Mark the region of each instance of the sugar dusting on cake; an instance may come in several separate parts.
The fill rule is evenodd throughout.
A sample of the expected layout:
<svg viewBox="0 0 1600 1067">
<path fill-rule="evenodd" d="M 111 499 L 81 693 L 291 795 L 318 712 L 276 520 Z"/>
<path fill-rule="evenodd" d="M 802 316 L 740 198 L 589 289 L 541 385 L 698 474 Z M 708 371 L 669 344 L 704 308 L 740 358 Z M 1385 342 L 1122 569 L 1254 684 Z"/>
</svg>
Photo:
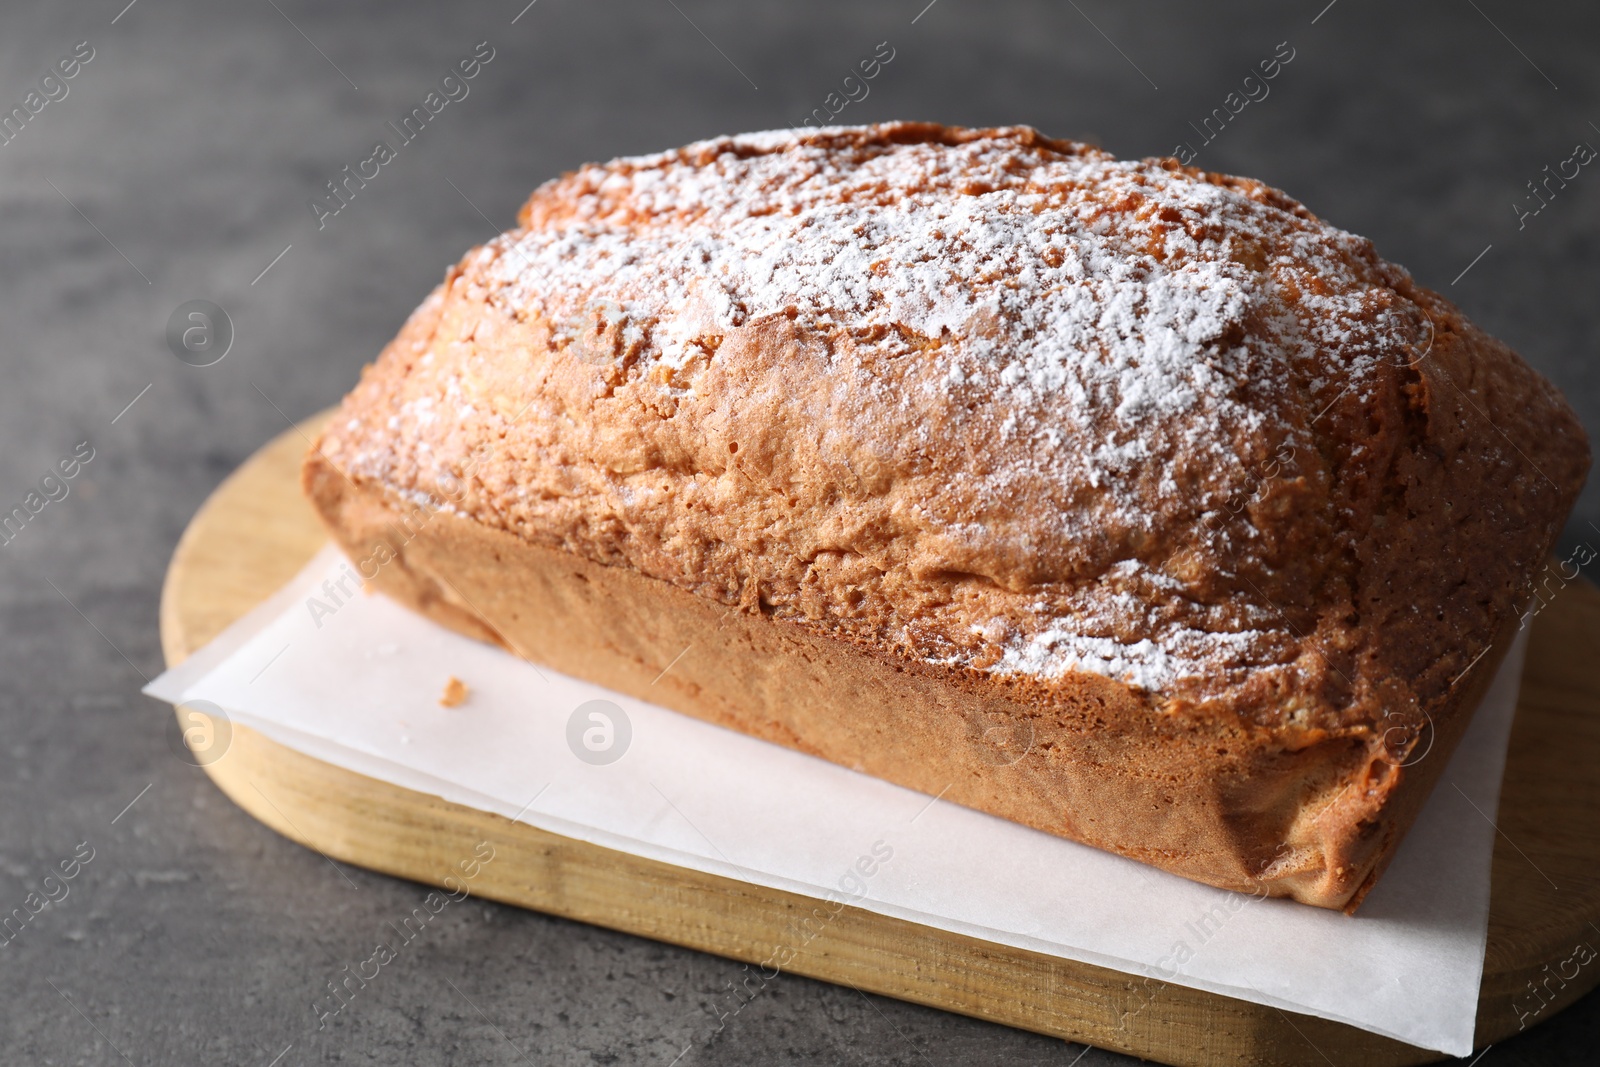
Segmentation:
<svg viewBox="0 0 1600 1067">
<path fill-rule="evenodd" d="M 597 321 L 615 334 L 629 387 L 659 393 L 667 404 L 693 404 L 720 342 L 748 326 L 784 316 L 800 334 L 824 338 L 835 381 L 819 456 L 855 474 L 876 455 L 893 457 L 909 495 L 874 490 L 849 505 L 880 507 L 918 578 L 946 573 L 989 584 L 981 599 L 1013 598 L 1007 626 L 930 626 L 909 615 L 883 634 L 929 660 L 1046 678 L 1086 670 L 1154 691 L 1237 664 L 1281 658 L 1284 620 L 1266 606 L 1219 621 L 1189 604 L 1162 553 L 1174 530 L 1192 531 L 1260 481 L 1262 464 L 1285 441 L 1312 457 L 1310 429 L 1284 413 L 1319 407 L 1341 389 L 1359 394 L 1386 357 L 1414 342 L 1418 320 L 1404 308 L 1373 315 L 1387 276 L 1366 244 L 1249 185 L 1225 183 L 1150 161 L 1120 161 L 1087 146 L 1040 146 L 1030 130 L 1003 130 L 955 144 L 932 139 L 858 139 L 840 130 L 750 134 L 580 169 L 533 197 L 530 225 L 490 242 L 468 263 L 495 308 L 548 330 L 552 348 L 576 347 Z M 630 531 L 672 501 L 623 480 L 605 492 Z M 516 513 L 489 517 L 524 531 L 567 505 L 524 492 Z M 800 614 L 804 590 L 778 580 L 761 592 L 780 613 Z M 839 550 L 899 565 L 892 546 L 812 543 L 804 551 Z M 451 413 L 411 401 L 403 421 L 422 434 Z M 934 422 L 961 458 L 921 461 Z M 957 598 L 916 609 L 948 622 L 974 613 Z M 490 410 L 452 382 L 439 407 Z M 1315 368 L 1337 351 L 1338 381 Z M 826 604 L 820 612 L 850 623 L 848 609 Z M 1177 606 L 1152 612 L 1152 588 Z"/>
</svg>

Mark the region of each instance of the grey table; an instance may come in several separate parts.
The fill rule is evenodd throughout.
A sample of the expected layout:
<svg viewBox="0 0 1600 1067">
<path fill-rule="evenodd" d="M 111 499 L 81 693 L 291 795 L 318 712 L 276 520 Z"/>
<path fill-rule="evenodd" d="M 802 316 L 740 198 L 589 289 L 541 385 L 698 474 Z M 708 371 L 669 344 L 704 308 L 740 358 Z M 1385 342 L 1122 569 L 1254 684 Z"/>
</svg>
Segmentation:
<svg viewBox="0 0 1600 1067">
<path fill-rule="evenodd" d="M 924 118 L 967 124 L 1027 123 L 1127 155 L 1167 154 L 1187 142 L 1200 164 L 1274 182 L 1444 291 L 1561 385 L 1592 430 L 1600 428 L 1600 376 L 1588 350 L 1600 327 L 1600 173 L 1585 167 L 1533 215 L 1527 186 L 1600 137 L 1600 9 L 1581 4 L 1300 2 L 1293 4 L 978 3 L 974 0 L 744 4 L 699 0 L 580 5 L 569 0 L 321 5 L 302 0 L 97 0 L 89 4 L 7 5 L 0 15 L 0 113 L 19 106 L 0 153 L 0 511 L 17 504 L 84 441 L 94 455 L 0 554 L 0 913 L 17 906 L 84 842 L 94 852 L 60 898 L 0 948 L 0 1061 L 6 1064 L 621 1063 L 697 1063 L 1112 1064 L 1122 1057 L 793 977 L 779 979 L 717 1034 L 709 1011 L 738 969 L 724 960 L 477 901 L 452 910 L 324 1031 L 311 1008 L 329 979 L 422 896 L 418 886 L 329 863 L 254 823 L 167 748 L 169 710 L 136 692 L 161 666 L 155 615 L 163 567 L 186 520 L 228 471 L 287 424 L 334 402 L 460 252 L 506 225 L 532 185 L 587 160 L 660 149 L 723 132 L 791 125 L 841 100 L 848 69 L 888 41 L 894 58 L 836 121 Z M 336 215 L 319 220 L 309 203 L 481 41 L 494 50 L 464 99 L 452 102 Z M 1590 1063 L 1600 1035 L 1600 999 L 1594 998 L 1486 1054 L 1482 1065 Z M 169 315 L 190 299 L 224 306 L 235 331 L 226 359 L 203 369 L 176 360 L 164 339 Z M 1270 87 L 1204 143 L 1194 128 L 1284 42 L 1294 55 Z M 1591 487 L 1566 538 L 1599 540 L 1600 498 Z"/>
</svg>

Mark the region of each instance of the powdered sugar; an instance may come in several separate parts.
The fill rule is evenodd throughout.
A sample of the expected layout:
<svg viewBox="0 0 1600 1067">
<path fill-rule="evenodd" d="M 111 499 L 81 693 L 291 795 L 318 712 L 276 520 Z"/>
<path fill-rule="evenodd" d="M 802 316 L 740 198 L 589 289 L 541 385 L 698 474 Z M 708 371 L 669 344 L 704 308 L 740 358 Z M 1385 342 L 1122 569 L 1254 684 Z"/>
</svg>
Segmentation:
<svg viewBox="0 0 1600 1067">
<path fill-rule="evenodd" d="M 1002 645 L 1002 657 L 988 669 L 1000 673 L 1020 673 L 1046 679 L 1058 679 L 1076 671 L 1098 674 L 1152 692 L 1168 691 L 1179 680 L 1217 670 L 1222 661 L 1257 652 L 1264 636 L 1258 631 L 1224 633 L 1177 629 L 1164 634 L 1160 644 L 1148 638 L 1130 642 L 1086 635 L 1069 625 L 1055 626 L 1018 637 Z"/>
</svg>

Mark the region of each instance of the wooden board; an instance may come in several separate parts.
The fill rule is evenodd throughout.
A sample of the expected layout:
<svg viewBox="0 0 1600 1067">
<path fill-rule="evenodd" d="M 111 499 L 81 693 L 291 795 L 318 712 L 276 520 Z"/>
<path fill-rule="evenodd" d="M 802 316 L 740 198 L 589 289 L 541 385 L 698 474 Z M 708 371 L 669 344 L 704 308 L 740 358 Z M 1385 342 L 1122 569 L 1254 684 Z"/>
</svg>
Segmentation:
<svg viewBox="0 0 1600 1067">
<path fill-rule="evenodd" d="M 1176 1065 L 1295 1065 L 1322 1061 L 1384 1065 L 1432 1063 L 1444 1057 L 1358 1029 L 1175 985 L 1159 988 L 1137 976 L 973 939 L 849 907 L 802 938 L 799 923 L 824 902 L 613 851 L 408 790 L 315 760 L 237 726 L 225 755 L 205 768 L 217 785 L 247 812 L 285 836 L 345 862 L 437 886 L 485 839 L 497 852 L 471 885 L 480 896 L 758 964 L 784 949 L 795 973 Z M 1600 982 L 1600 966 L 1574 966 L 1580 945 L 1600 947 L 1600 671 L 1600 592 L 1580 581 L 1561 590 L 1535 619 L 1500 807 L 1492 883 L 1492 910 L 1477 1029 L 1479 1047 L 1544 1021 Z M 179 543 L 167 576 L 160 610 L 163 646 L 169 665 L 180 661 L 286 582 L 324 544 L 324 533 L 298 490 L 298 462 L 326 412 L 272 441 L 224 483 L 195 517 Z"/>
</svg>

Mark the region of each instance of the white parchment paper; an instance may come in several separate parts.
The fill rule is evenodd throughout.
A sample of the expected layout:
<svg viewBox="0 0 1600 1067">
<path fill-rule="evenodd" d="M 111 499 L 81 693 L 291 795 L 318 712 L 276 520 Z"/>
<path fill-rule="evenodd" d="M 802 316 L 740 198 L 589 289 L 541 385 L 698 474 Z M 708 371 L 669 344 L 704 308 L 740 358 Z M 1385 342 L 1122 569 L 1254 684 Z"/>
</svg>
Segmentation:
<svg viewBox="0 0 1600 1067">
<path fill-rule="evenodd" d="M 348 571 L 329 547 L 283 590 L 144 692 L 174 703 L 204 699 L 275 740 L 351 770 L 625 852 L 804 894 L 848 898 L 859 907 L 988 940 L 1146 976 L 1152 1010 L 1166 981 L 1344 1022 L 1455 1056 L 1470 1053 L 1486 936 L 1495 812 L 1525 646 L 1519 640 L 1397 859 L 1355 917 L 1217 890 L 746 737 L 533 665 L 443 629 L 380 596 L 328 594 L 323 583 Z M 623 708 L 632 733 L 621 759 L 599 766 L 578 758 L 567 737 L 574 710 L 598 698 Z M 451 675 L 471 686 L 465 705 L 444 709 L 438 699 Z"/>
</svg>

